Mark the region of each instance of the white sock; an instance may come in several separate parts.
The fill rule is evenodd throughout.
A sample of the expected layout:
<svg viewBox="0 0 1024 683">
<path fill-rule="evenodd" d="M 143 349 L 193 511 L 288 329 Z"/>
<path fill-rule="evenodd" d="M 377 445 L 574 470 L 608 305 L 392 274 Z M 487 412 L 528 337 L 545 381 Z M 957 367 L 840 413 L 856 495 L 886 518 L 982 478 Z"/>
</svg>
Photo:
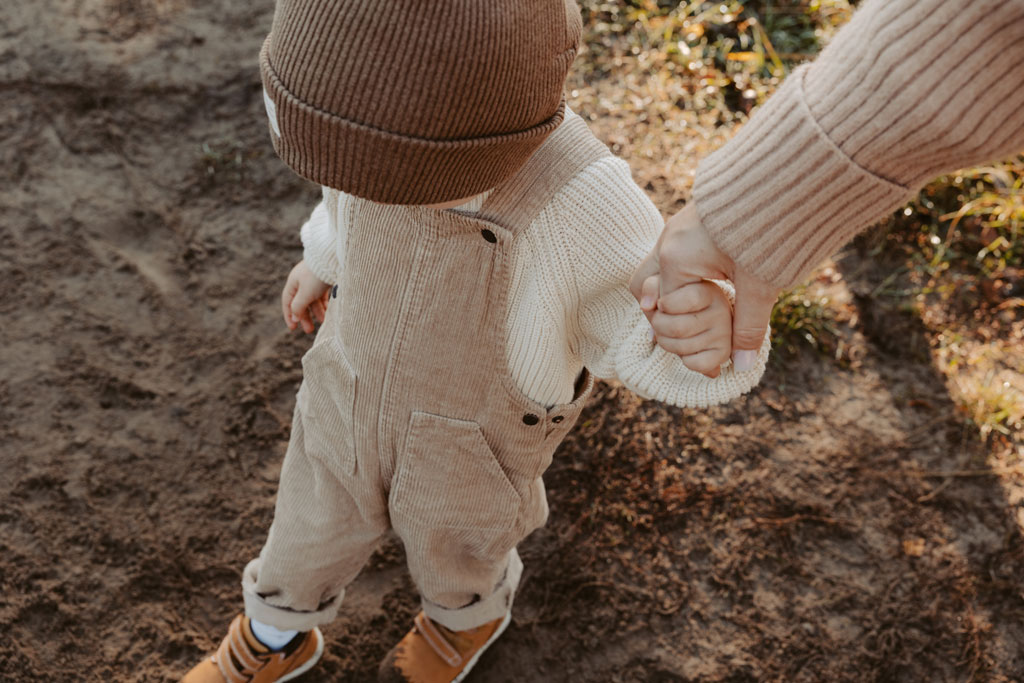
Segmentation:
<svg viewBox="0 0 1024 683">
<path fill-rule="evenodd" d="M 253 633 L 259 641 L 272 650 L 277 650 L 282 648 L 290 642 L 300 631 L 294 630 L 281 630 L 253 619 L 250 619 L 250 626 Z"/>
</svg>

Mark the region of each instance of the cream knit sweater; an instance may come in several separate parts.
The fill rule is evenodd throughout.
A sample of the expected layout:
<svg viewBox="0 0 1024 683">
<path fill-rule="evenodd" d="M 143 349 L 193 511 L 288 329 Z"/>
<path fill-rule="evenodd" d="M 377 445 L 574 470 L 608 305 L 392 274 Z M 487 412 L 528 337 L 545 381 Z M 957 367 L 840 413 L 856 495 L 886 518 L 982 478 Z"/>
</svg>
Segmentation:
<svg viewBox="0 0 1024 683">
<path fill-rule="evenodd" d="M 1024 150 L 1024 0 L 867 0 L 814 62 L 796 69 L 732 140 L 699 164 L 693 193 L 701 219 L 717 243 L 741 266 L 777 287 L 789 287 L 856 234 L 895 209 L 926 182 L 939 174 Z"/>
<path fill-rule="evenodd" d="M 513 241 L 508 315 L 505 328 L 505 349 L 509 367 L 520 389 L 532 400 L 548 405 L 570 402 L 575 379 L 584 366 L 597 377 L 618 380 L 640 395 L 680 406 L 702 407 L 730 400 L 752 389 L 763 373 L 769 347 L 766 339 L 754 370 L 740 373 L 727 364 L 718 378 L 710 379 L 687 369 L 679 358 L 650 341 L 648 323 L 627 286 L 634 269 L 653 246 L 663 227 L 663 220 L 651 201 L 633 182 L 626 162 L 610 156 L 588 166 L 561 189 L 525 232 Z M 301 230 L 305 263 L 322 281 L 335 282 L 344 261 L 346 220 L 362 200 L 324 187 L 323 198 Z M 457 208 L 461 211 L 478 211 L 486 197 L 482 195 Z M 731 297 L 732 289 L 721 284 Z"/>
</svg>

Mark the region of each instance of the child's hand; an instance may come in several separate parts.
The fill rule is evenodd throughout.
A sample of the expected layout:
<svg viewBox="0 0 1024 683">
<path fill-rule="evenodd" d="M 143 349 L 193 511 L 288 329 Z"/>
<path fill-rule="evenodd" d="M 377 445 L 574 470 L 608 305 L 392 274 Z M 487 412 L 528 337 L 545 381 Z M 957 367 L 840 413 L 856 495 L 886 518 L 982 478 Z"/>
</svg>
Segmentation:
<svg viewBox="0 0 1024 683">
<path fill-rule="evenodd" d="M 641 304 L 648 316 L 657 342 L 662 348 L 683 358 L 687 367 L 710 377 L 718 377 L 721 366 L 730 357 L 732 346 L 732 307 L 726 295 L 718 285 L 706 280 L 687 284 L 664 296 L 659 296 L 660 281 L 656 275 L 644 281 Z"/>
<path fill-rule="evenodd" d="M 330 285 L 320 280 L 301 260 L 291 271 L 288 277 L 281 296 L 282 310 L 286 325 L 293 331 L 300 322 L 305 333 L 312 333 L 315 328 L 315 322 L 323 322 L 325 314 Z"/>
</svg>

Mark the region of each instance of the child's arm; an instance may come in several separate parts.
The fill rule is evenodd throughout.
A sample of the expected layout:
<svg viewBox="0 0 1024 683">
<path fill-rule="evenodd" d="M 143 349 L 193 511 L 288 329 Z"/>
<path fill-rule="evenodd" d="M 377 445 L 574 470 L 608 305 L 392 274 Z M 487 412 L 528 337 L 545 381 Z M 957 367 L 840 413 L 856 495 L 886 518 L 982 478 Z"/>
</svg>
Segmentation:
<svg viewBox="0 0 1024 683">
<path fill-rule="evenodd" d="M 339 266 L 338 248 L 340 231 L 339 214 L 347 197 L 336 191 L 324 187 L 322 199 L 300 230 L 304 251 L 304 258 L 290 272 L 281 294 L 282 312 L 286 325 L 292 330 L 301 325 L 305 333 L 313 333 L 316 322 L 323 322 L 331 282 L 336 282 Z"/>
<path fill-rule="evenodd" d="M 338 266 L 337 248 L 338 238 L 338 220 L 340 193 L 324 188 L 322 199 L 299 231 L 304 249 L 303 259 L 310 270 L 323 282 L 332 283 L 336 281 Z"/>
<path fill-rule="evenodd" d="M 597 376 L 621 381 L 626 387 L 646 398 L 651 398 L 682 407 L 704 407 L 729 401 L 747 392 L 757 384 L 764 371 L 770 345 L 767 336 L 760 350 L 754 369 L 738 373 L 728 360 L 722 365 L 718 376 L 711 378 L 687 368 L 679 356 L 662 348 L 652 337 L 650 324 L 623 282 L 602 292 L 594 292 L 581 311 L 580 329 L 586 343 L 582 344 L 584 364 Z M 686 347 L 679 349 L 689 354 L 718 353 L 724 347 L 727 357 L 732 333 L 731 302 L 733 291 L 730 283 L 705 281 L 686 287 L 698 290 L 697 297 L 707 299 L 709 306 L 698 316 L 706 330 L 688 340 L 676 342 Z"/>
<path fill-rule="evenodd" d="M 571 315 L 571 343 L 585 366 L 597 377 L 618 380 L 639 395 L 681 406 L 701 407 L 726 402 L 750 390 L 761 378 L 768 355 L 768 339 L 762 346 L 753 370 L 738 373 L 728 360 L 731 343 L 731 284 L 715 281 L 702 281 L 660 302 L 666 315 L 692 307 L 702 309 L 694 316 L 684 316 L 687 325 L 694 327 L 678 350 L 690 355 L 706 353 L 725 362 L 714 379 L 687 368 L 680 357 L 660 347 L 651 336 L 651 326 L 627 287 L 634 270 L 656 241 L 664 223 L 656 208 L 631 179 L 627 164 L 618 160 L 605 160 L 588 169 L 578 188 L 566 188 L 585 195 L 562 209 L 574 224 L 566 228 L 573 241 L 571 265 L 576 299 Z M 577 222 L 575 205 L 585 205 L 585 218 Z"/>
</svg>

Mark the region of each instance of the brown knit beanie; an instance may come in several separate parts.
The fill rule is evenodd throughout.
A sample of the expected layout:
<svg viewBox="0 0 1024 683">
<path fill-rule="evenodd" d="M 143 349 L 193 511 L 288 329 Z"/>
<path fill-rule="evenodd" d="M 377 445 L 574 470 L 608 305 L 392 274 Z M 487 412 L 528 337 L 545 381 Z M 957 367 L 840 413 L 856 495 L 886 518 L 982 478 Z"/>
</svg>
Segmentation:
<svg viewBox="0 0 1024 683">
<path fill-rule="evenodd" d="M 564 113 L 563 84 L 578 47 L 582 26 L 575 0 L 278 0 L 272 27 L 259 58 L 275 151 L 293 170 L 309 180 L 376 202 L 399 204 L 439 203 L 472 196 L 494 187 L 515 173 L 561 121 Z"/>
</svg>

